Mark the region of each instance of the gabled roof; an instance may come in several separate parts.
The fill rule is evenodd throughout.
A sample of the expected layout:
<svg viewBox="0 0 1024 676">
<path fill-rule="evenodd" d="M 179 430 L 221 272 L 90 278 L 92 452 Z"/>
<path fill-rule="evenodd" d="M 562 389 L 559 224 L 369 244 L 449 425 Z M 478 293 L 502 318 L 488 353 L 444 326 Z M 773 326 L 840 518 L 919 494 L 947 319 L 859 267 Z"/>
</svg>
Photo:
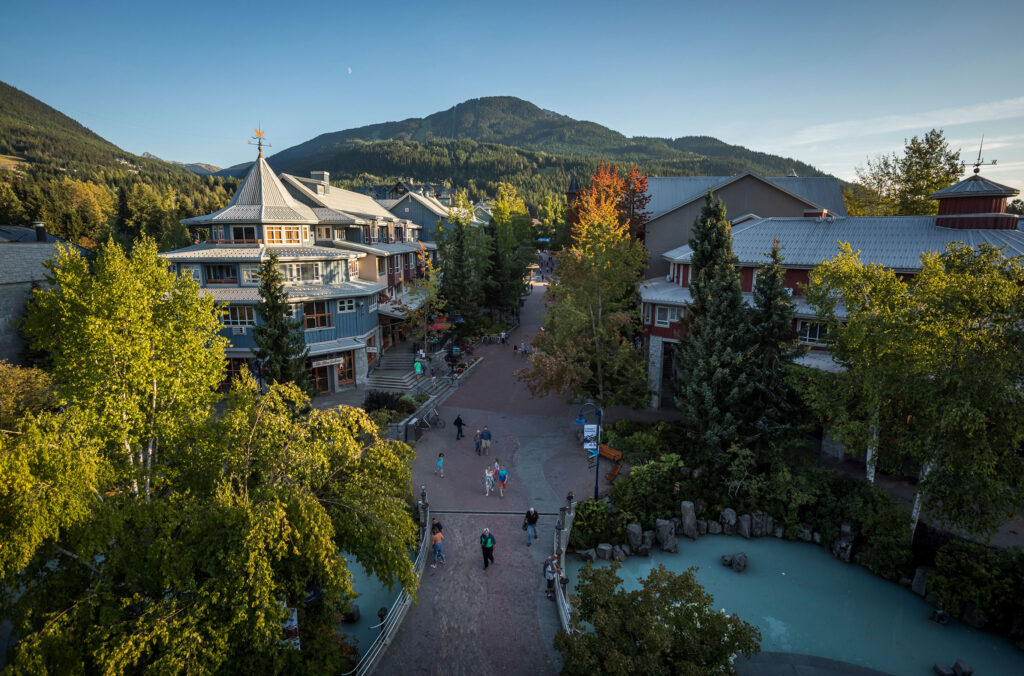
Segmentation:
<svg viewBox="0 0 1024 676">
<path fill-rule="evenodd" d="M 353 252 L 331 247 L 309 246 L 266 247 L 262 246 L 225 246 L 203 242 L 160 254 L 161 258 L 174 262 L 206 261 L 259 262 L 269 259 L 270 254 L 276 253 L 281 260 L 307 260 L 352 259 L 360 257 Z"/>
<path fill-rule="evenodd" d="M 210 214 L 182 220 L 181 222 L 188 225 L 227 224 L 233 223 L 256 224 L 268 223 L 286 224 L 316 224 L 318 219 L 309 207 L 295 200 L 276 177 L 266 161 L 261 155 L 249 170 L 242 184 L 237 190 L 226 207 Z"/>
<path fill-rule="evenodd" d="M 736 176 L 648 177 L 648 193 L 651 198 L 647 208 L 652 214 L 651 220 L 687 205 L 704 196 L 709 188 L 715 192 L 732 183 L 749 176 L 773 186 L 813 207 L 824 208 L 839 216 L 847 216 L 838 179 L 831 177 L 765 177 L 749 172 Z"/>
<path fill-rule="evenodd" d="M 370 221 L 381 219 L 389 221 L 395 220 L 395 216 L 382 207 L 370 196 L 333 186 L 325 193 L 317 193 L 314 187 L 320 182 L 314 179 L 308 179 L 282 173 L 280 177 L 291 193 L 304 202 L 311 206 L 327 208 Z"/>
<path fill-rule="evenodd" d="M 429 197 L 412 192 L 408 192 L 400 198 L 394 201 L 390 200 L 385 200 L 392 203 L 388 209 L 392 211 L 397 208 L 404 202 L 408 200 L 415 201 L 423 206 L 439 218 L 446 219 L 448 216 L 448 208 L 442 204 L 435 198 Z"/>
<path fill-rule="evenodd" d="M 838 242 L 848 242 L 855 251 L 860 250 L 863 263 L 877 263 L 898 271 L 915 271 L 921 268 L 920 257 L 923 252 L 942 252 L 950 242 L 962 242 L 974 248 L 984 242 L 1004 249 L 1007 256 L 1024 255 L 1024 232 L 1018 229 L 954 229 L 936 226 L 936 216 L 897 216 L 893 217 L 819 218 L 767 218 L 741 223 L 732 229 L 734 251 L 741 265 L 754 265 L 763 262 L 775 238 L 779 239 L 785 267 L 812 267 L 838 254 Z M 694 253 L 688 244 L 666 252 L 662 257 L 671 262 L 688 263 Z"/>
<path fill-rule="evenodd" d="M 965 197 L 1010 197 L 1015 196 L 1021 192 L 1017 189 L 994 182 L 979 175 L 975 174 L 953 185 L 933 193 L 930 197 L 937 200 L 946 198 Z"/>
</svg>

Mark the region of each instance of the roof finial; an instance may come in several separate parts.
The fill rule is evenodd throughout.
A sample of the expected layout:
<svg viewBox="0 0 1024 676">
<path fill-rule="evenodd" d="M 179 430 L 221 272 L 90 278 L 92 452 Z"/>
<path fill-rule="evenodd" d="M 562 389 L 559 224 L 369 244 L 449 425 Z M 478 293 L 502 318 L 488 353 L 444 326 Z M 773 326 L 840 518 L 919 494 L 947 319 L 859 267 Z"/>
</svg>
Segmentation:
<svg viewBox="0 0 1024 676">
<path fill-rule="evenodd" d="M 982 151 L 984 139 L 984 135 L 982 135 L 977 159 L 973 164 L 973 173 L 977 175 L 980 173 L 980 167 L 987 164 L 996 166 L 997 162 L 996 160 L 986 163 L 982 157 Z M 966 170 L 966 164 L 965 162 L 961 164 Z"/>
<path fill-rule="evenodd" d="M 262 150 L 264 143 L 263 136 L 266 130 L 261 130 L 257 128 L 253 130 L 255 134 L 249 142 L 250 145 L 254 145 L 258 145 L 259 155 L 258 159 L 262 159 Z M 267 147 L 272 147 L 271 143 L 266 143 Z M 254 139 L 257 142 L 254 144 L 253 142 Z"/>
</svg>

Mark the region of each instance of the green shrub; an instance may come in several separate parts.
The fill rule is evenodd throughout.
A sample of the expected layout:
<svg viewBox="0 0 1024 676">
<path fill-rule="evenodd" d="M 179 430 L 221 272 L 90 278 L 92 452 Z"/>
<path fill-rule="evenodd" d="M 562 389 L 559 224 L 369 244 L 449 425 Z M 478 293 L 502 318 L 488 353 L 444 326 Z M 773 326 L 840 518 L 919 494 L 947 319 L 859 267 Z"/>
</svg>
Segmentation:
<svg viewBox="0 0 1024 676">
<path fill-rule="evenodd" d="M 407 416 L 417 411 L 418 405 L 414 397 L 408 394 L 404 394 L 399 397 L 396 408 L 395 409 Z"/>
<path fill-rule="evenodd" d="M 370 412 L 382 409 L 388 409 L 397 410 L 399 407 L 399 401 L 402 395 L 398 393 L 394 392 L 374 390 L 369 390 L 366 394 L 363 405 L 364 410 Z"/>
<path fill-rule="evenodd" d="M 646 464 L 634 467 L 630 471 L 629 475 L 616 483 L 611 495 L 612 502 L 621 510 L 632 514 L 645 529 L 653 528 L 655 521 L 660 518 L 669 518 L 678 515 L 679 504 L 683 497 L 681 487 L 683 462 L 679 456 L 674 454 L 667 454 Z"/>
<path fill-rule="evenodd" d="M 391 409 L 383 408 L 368 412 L 371 420 L 380 427 L 382 427 L 389 423 L 402 421 L 401 420 L 405 418 L 399 413 Z"/>
<path fill-rule="evenodd" d="M 654 425 L 625 420 L 621 420 L 603 428 L 603 443 L 622 452 L 625 461 L 632 465 L 642 464 L 657 458 L 678 447 L 679 433 L 675 426 L 661 421 Z"/>
<path fill-rule="evenodd" d="M 1003 551 L 979 544 L 955 541 L 944 545 L 936 555 L 936 570 L 928 577 L 928 592 L 935 595 L 943 608 L 955 616 L 960 617 L 970 604 L 974 606 L 974 614 L 988 624 L 1003 630 L 1008 630 L 1016 616 L 1024 616 L 1024 597 L 1020 594 L 1024 586 L 1024 547 Z"/>
<path fill-rule="evenodd" d="M 591 548 L 601 543 L 622 543 L 625 538 L 625 528 L 632 516 L 619 510 L 610 509 L 606 501 L 589 499 L 577 503 L 570 536 L 570 546 L 576 550 Z"/>
<path fill-rule="evenodd" d="M 413 398 L 418 408 L 424 404 L 430 399 L 430 394 L 423 392 L 416 394 Z"/>
</svg>

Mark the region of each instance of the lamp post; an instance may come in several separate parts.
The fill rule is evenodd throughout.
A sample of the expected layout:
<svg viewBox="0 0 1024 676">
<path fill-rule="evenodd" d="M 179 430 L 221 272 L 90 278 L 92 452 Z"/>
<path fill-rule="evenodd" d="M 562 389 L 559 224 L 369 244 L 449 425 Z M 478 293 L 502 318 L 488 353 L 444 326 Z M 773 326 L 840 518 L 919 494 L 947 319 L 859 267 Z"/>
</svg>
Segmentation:
<svg viewBox="0 0 1024 676">
<path fill-rule="evenodd" d="M 589 406 L 596 412 L 597 420 L 597 447 L 595 455 L 595 474 L 594 499 L 597 500 L 599 492 L 599 484 L 600 444 L 602 428 L 602 417 L 603 413 L 602 409 L 592 402 L 587 401 L 582 405 L 574 422 L 577 425 L 586 425 L 587 422 L 584 413 Z"/>
</svg>

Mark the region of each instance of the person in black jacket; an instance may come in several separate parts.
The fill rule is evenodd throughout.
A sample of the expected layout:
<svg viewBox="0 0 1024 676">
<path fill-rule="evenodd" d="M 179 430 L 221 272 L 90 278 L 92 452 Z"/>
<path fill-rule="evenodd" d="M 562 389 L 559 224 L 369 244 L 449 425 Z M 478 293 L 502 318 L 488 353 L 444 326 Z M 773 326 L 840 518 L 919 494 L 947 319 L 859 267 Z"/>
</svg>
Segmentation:
<svg viewBox="0 0 1024 676">
<path fill-rule="evenodd" d="M 539 515 L 533 507 L 531 506 L 524 516 L 523 527 L 527 534 L 527 546 L 531 546 L 532 539 L 537 539 L 537 532 L 536 527 L 539 517 Z"/>
<path fill-rule="evenodd" d="M 458 414 L 453 424 L 457 429 L 457 433 L 456 440 L 462 439 L 463 435 L 463 429 L 464 423 L 461 417 L 461 414 Z"/>
</svg>

